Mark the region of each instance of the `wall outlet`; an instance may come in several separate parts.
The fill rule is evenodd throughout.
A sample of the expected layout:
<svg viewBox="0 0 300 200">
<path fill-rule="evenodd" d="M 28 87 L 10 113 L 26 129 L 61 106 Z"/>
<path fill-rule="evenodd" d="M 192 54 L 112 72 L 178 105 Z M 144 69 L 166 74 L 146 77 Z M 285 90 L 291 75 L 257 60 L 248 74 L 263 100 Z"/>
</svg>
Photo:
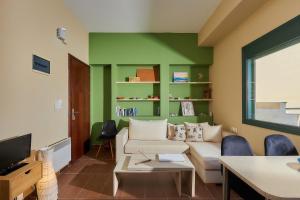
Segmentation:
<svg viewBox="0 0 300 200">
<path fill-rule="evenodd" d="M 234 127 L 231 127 L 231 130 L 232 132 L 237 134 L 238 132 L 238 128 Z"/>
</svg>

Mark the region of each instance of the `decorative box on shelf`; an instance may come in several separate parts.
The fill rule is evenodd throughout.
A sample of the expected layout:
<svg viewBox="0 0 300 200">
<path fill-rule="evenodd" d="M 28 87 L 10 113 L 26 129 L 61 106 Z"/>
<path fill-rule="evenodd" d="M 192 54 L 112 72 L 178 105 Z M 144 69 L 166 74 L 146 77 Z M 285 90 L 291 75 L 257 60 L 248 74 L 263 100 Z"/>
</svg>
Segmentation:
<svg viewBox="0 0 300 200">
<path fill-rule="evenodd" d="M 129 82 L 140 82 L 141 81 L 140 77 L 130 77 L 128 78 Z"/>
</svg>

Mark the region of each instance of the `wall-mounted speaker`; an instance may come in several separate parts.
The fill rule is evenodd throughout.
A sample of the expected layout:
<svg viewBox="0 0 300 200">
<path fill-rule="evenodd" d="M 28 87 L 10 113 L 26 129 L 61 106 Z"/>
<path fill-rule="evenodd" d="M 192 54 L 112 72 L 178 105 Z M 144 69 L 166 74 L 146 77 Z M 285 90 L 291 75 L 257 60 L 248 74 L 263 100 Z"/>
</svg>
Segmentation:
<svg viewBox="0 0 300 200">
<path fill-rule="evenodd" d="M 63 42 L 63 43 L 67 43 L 65 42 L 66 38 L 66 31 L 67 29 L 63 27 L 58 27 L 56 31 L 57 31 L 57 38 Z"/>
</svg>

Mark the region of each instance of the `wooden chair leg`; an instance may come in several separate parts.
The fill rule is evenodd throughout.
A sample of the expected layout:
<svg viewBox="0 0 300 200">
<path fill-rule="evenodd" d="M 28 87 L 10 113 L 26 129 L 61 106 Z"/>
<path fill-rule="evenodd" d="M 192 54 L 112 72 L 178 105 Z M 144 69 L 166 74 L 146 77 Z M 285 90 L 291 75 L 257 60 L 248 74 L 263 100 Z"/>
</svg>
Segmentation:
<svg viewBox="0 0 300 200">
<path fill-rule="evenodd" d="M 102 145 L 103 144 L 100 144 L 98 150 L 96 154 L 96 158 L 98 158 L 98 156 L 99 156 Z"/>
<path fill-rule="evenodd" d="M 114 154 L 113 149 L 112 140 L 109 140 L 109 143 L 111 152 L 112 160 L 114 159 Z"/>
</svg>

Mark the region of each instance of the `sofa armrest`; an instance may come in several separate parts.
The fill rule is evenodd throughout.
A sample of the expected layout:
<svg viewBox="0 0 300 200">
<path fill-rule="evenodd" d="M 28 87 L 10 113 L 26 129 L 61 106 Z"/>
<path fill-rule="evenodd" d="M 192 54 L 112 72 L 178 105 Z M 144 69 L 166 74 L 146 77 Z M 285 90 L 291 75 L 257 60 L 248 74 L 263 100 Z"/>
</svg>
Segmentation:
<svg viewBox="0 0 300 200">
<path fill-rule="evenodd" d="M 126 127 L 124 128 L 122 128 L 116 136 L 116 162 L 118 162 L 118 161 L 121 157 L 121 156 L 125 154 L 124 147 L 125 149 L 125 144 L 127 143 L 128 139 L 128 128 Z"/>
</svg>

